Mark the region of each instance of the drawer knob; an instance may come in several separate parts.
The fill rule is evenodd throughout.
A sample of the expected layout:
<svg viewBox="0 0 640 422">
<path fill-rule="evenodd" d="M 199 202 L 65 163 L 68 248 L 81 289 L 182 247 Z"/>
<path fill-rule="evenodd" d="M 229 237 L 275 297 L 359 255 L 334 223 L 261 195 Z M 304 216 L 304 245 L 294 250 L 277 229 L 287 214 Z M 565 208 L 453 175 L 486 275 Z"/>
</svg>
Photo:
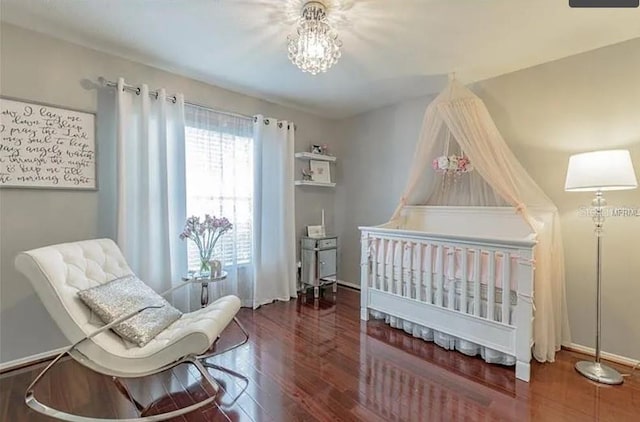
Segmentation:
<svg viewBox="0 0 640 422">
<path fill-rule="evenodd" d="M 325 261 L 320 261 L 320 265 L 325 265 L 326 264 Z"/>
</svg>

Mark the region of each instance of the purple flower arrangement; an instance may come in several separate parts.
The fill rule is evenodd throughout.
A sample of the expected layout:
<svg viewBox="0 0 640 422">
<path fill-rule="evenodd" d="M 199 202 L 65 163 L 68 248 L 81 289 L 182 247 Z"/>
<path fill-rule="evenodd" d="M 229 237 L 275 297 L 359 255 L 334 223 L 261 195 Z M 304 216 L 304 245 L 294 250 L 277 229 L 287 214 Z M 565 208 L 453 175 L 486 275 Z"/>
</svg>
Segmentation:
<svg viewBox="0 0 640 422">
<path fill-rule="evenodd" d="M 195 243 L 199 250 L 201 265 L 200 272 L 210 271 L 209 263 L 215 246 L 219 238 L 225 233 L 234 227 L 226 217 L 219 218 L 206 214 L 203 222 L 200 217 L 192 216 L 187 219 L 183 231 L 179 236 L 181 240 L 190 239 Z"/>
</svg>

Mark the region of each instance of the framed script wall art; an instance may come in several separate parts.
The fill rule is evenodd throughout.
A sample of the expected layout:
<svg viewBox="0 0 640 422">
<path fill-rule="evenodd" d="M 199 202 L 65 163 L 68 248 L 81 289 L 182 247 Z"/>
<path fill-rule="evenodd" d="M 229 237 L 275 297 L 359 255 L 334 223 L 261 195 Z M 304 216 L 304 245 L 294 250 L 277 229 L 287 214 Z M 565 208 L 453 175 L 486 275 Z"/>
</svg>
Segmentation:
<svg viewBox="0 0 640 422">
<path fill-rule="evenodd" d="M 2 97 L 0 103 L 0 188 L 47 188 L 97 190 L 96 167 L 95 114 L 47 105 Z"/>
</svg>

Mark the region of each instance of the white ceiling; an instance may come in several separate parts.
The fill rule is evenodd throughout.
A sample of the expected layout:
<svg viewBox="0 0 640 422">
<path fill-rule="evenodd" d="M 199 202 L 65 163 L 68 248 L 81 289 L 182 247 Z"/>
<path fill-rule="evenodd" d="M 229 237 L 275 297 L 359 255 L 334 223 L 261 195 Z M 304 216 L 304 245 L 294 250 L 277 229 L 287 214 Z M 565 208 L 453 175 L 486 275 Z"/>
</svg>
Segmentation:
<svg viewBox="0 0 640 422">
<path fill-rule="evenodd" d="M 452 70 L 466 84 L 640 36 L 640 9 L 570 9 L 567 0 L 328 0 L 331 19 L 344 43 L 342 59 L 327 73 L 314 76 L 299 71 L 287 58 L 285 37 L 293 31 L 302 0 L 1 0 L 2 21 L 11 23 L 237 91 L 330 117 L 344 117 L 405 99 L 440 91 Z"/>
</svg>

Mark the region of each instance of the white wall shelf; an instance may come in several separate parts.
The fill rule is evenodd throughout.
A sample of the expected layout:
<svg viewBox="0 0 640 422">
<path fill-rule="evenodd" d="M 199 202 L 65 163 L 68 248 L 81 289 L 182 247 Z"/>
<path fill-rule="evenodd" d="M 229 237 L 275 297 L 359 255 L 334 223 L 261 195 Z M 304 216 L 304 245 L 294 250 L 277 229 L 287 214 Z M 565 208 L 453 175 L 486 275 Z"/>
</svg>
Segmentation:
<svg viewBox="0 0 640 422">
<path fill-rule="evenodd" d="M 309 186 L 330 187 L 335 187 L 336 183 L 333 182 L 329 183 L 318 182 L 305 180 L 296 180 L 295 183 L 296 186 Z"/>
<path fill-rule="evenodd" d="M 297 152 L 299 153 L 295 153 L 295 158 L 303 160 L 312 160 L 325 161 L 334 162 L 336 161 L 336 157 L 327 155 L 310 153 L 311 152 Z"/>
</svg>

